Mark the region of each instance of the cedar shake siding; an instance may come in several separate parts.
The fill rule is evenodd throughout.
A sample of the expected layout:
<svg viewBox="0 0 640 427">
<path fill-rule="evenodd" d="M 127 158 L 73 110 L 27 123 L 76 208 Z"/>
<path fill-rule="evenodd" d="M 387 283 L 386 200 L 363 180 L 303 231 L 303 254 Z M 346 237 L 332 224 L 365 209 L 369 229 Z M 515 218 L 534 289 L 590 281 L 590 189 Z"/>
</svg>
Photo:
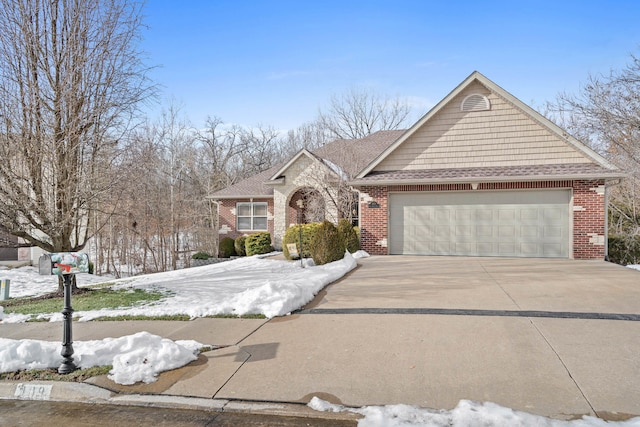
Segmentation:
<svg viewBox="0 0 640 427">
<path fill-rule="evenodd" d="M 506 166 L 588 163 L 592 162 L 544 126 L 501 97 L 491 92 L 476 81 L 463 91 L 441 110 L 436 113 L 425 126 L 419 129 L 375 168 L 379 171 L 440 169 Z M 485 111 L 461 111 L 460 106 L 463 99 L 473 93 L 482 93 L 490 100 L 490 109 Z"/>
</svg>

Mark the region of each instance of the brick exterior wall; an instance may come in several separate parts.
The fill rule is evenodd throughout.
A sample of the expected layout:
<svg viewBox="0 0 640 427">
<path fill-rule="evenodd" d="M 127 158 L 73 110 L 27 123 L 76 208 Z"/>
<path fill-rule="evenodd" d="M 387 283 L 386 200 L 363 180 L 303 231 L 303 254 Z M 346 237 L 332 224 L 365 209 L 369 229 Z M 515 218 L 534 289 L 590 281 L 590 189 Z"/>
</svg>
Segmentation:
<svg viewBox="0 0 640 427">
<path fill-rule="evenodd" d="M 603 180 L 566 180 L 564 181 L 544 181 L 522 182 L 482 183 L 478 184 L 478 190 L 497 190 L 571 188 L 573 192 L 573 258 L 580 259 L 604 259 L 605 253 L 605 189 Z M 361 245 L 364 250 L 373 255 L 388 255 L 387 243 L 388 239 L 388 192 L 445 191 L 472 191 L 471 184 L 430 184 L 428 185 L 364 186 L 360 188 L 361 194 L 360 203 Z M 370 207 L 370 202 L 376 202 L 380 207 Z"/>
<path fill-rule="evenodd" d="M 385 255 L 388 253 L 387 249 L 388 227 L 388 187 L 384 186 L 365 186 L 360 189 L 361 193 L 360 198 L 360 228 L 361 248 L 373 255 Z M 376 203 L 377 205 L 371 207 L 370 203 Z"/>
<path fill-rule="evenodd" d="M 236 204 L 239 202 L 268 202 L 268 230 L 271 234 L 273 241 L 274 230 L 273 203 L 273 199 L 256 199 L 251 200 L 245 199 L 224 199 L 219 201 L 219 220 L 218 229 L 220 238 L 229 237 L 235 239 L 241 235 L 250 234 L 253 232 L 244 230 L 238 231 L 236 228 Z M 255 232 L 262 231 L 260 230 L 256 230 Z"/>
<path fill-rule="evenodd" d="M 584 181 L 574 181 L 573 190 L 573 218 L 574 222 L 573 233 L 573 246 L 574 258 L 581 259 L 604 259 L 605 253 L 605 192 L 604 181 Z"/>
</svg>

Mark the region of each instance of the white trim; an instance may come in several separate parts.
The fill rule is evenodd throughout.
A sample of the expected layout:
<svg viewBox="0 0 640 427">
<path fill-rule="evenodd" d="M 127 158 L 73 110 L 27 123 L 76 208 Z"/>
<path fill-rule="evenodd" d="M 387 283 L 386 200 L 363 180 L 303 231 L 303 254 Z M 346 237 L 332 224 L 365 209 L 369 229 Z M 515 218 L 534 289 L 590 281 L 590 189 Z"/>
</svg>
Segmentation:
<svg viewBox="0 0 640 427">
<path fill-rule="evenodd" d="M 357 186 L 378 186 L 401 185 L 419 185 L 423 184 L 427 185 L 440 184 L 457 184 L 474 182 L 483 183 L 508 182 L 527 182 L 550 181 L 577 180 L 585 180 L 604 179 L 606 184 L 607 180 L 616 179 L 621 179 L 617 176 L 605 177 L 600 176 L 580 175 L 559 175 L 537 176 L 523 176 L 479 177 L 439 178 L 423 179 L 418 178 L 406 179 L 394 179 L 370 181 L 362 180 L 357 180 L 349 182 L 350 185 Z"/>
<path fill-rule="evenodd" d="M 268 180 L 271 181 L 277 181 L 284 172 L 296 162 L 301 156 L 305 155 L 311 159 L 317 161 L 319 160 L 318 157 L 306 149 L 303 148 L 295 155 L 281 168 Z"/>
<path fill-rule="evenodd" d="M 430 110 L 409 129 L 358 174 L 355 179 L 363 178 L 369 173 L 419 129 L 458 95 L 470 85 L 476 81 L 503 98 L 544 127 L 548 129 L 557 136 L 571 145 L 587 157 L 599 165 L 615 171 L 619 169 L 609 162 L 603 157 L 567 133 L 561 128 L 509 93 L 477 71 L 475 71 L 455 88 L 435 106 Z"/>
<path fill-rule="evenodd" d="M 472 93 L 465 97 L 462 101 L 460 105 L 460 111 L 467 112 L 481 111 L 485 111 L 490 110 L 490 101 L 485 95 L 477 93 Z M 466 108 L 465 110 L 465 105 L 469 99 L 475 97 L 480 97 L 484 103 L 484 107 L 480 106 L 480 108 L 476 108 L 475 105 L 471 108 Z"/>
</svg>

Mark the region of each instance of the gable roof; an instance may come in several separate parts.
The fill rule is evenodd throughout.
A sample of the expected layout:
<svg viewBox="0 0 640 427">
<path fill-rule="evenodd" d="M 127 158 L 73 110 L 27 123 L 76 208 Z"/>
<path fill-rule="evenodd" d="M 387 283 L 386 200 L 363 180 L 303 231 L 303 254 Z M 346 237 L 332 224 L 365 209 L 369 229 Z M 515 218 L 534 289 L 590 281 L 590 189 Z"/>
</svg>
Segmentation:
<svg viewBox="0 0 640 427">
<path fill-rule="evenodd" d="M 313 160 L 319 161 L 323 160 L 305 148 L 303 148 L 287 162 L 282 166 L 270 177 L 269 181 L 273 182 L 279 180 L 280 178 L 290 166 L 294 164 L 301 156 L 306 156 Z"/>
<path fill-rule="evenodd" d="M 230 186 L 215 192 L 206 198 L 215 200 L 220 199 L 232 199 L 239 198 L 243 199 L 250 198 L 273 198 L 273 188 L 265 184 L 273 174 L 277 170 L 283 165 L 278 163 L 278 165 L 250 177 Z"/>
<path fill-rule="evenodd" d="M 269 169 L 216 192 L 207 197 L 211 199 L 260 198 L 273 198 L 273 189 L 272 185 L 277 183 L 289 167 L 302 156 L 306 156 L 321 162 L 335 173 L 339 173 L 332 166 L 336 166 L 349 177 L 354 177 L 357 173 L 403 134 L 404 130 L 377 131 L 363 139 L 350 140 L 338 139 L 312 151 L 306 149 L 302 149 L 286 162 L 278 164 Z"/>
<path fill-rule="evenodd" d="M 564 143 L 567 149 L 582 159 L 582 162 L 592 163 L 595 168 L 591 168 L 590 175 L 600 171 L 608 171 L 606 175 L 615 175 L 619 177 L 624 176 L 618 169 L 601 156 L 568 134 L 559 127 L 525 104 L 477 71 L 475 71 L 401 136 L 370 163 L 359 173 L 353 183 L 362 184 L 366 181 L 377 181 L 381 175 L 386 175 L 388 180 L 398 179 L 404 181 L 401 177 L 411 175 L 417 179 L 418 171 L 414 170 L 410 175 L 405 171 L 392 174 L 388 170 L 384 173 L 376 171 L 377 167 L 394 153 L 408 140 L 417 135 L 418 131 L 433 120 L 435 116 L 449 106 L 452 101 L 472 85 L 479 84 L 518 110 L 534 123 L 547 130 L 560 144 Z M 582 177 L 586 172 L 583 167 L 582 173 L 574 174 L 579 169 L 567 167 L 566 173 L 560 173 L 564 177 Z M 437 165 L 431 165 L 429 175 L 435 178 L 435 171 L 438 169 Z M 478 170 L 479 176 L 485 176 L 490 168 L 481 173 Z M 546 168 L 538 168 L 539 173 Z M 420 169 L 415 165 L 413 169 Z M 494 176 L 503 176 L 503 174 L 498 174 Z M 533 170 L 528 167 L 523 169 Z M 442 178 L 447 178 L 446 173 Z M 472 169 L 483 169 L 477 167 Z"/>
</svg>

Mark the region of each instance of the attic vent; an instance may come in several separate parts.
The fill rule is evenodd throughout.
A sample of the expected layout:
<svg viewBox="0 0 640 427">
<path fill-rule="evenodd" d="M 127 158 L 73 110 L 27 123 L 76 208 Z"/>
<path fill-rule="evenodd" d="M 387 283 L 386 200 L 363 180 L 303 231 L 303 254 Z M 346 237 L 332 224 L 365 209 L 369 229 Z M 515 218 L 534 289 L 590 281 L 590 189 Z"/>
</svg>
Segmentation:
<svg viewBox="0 0 640 427">
<path fill-rule="evenodd" d="M 462 102 L 461 107 L 461 111 L 481 111 L 490 109 L 490 104 L 488 99 L 486 96 L 479 94 L 471 94 L 465 98 Z"/>
</svg>

